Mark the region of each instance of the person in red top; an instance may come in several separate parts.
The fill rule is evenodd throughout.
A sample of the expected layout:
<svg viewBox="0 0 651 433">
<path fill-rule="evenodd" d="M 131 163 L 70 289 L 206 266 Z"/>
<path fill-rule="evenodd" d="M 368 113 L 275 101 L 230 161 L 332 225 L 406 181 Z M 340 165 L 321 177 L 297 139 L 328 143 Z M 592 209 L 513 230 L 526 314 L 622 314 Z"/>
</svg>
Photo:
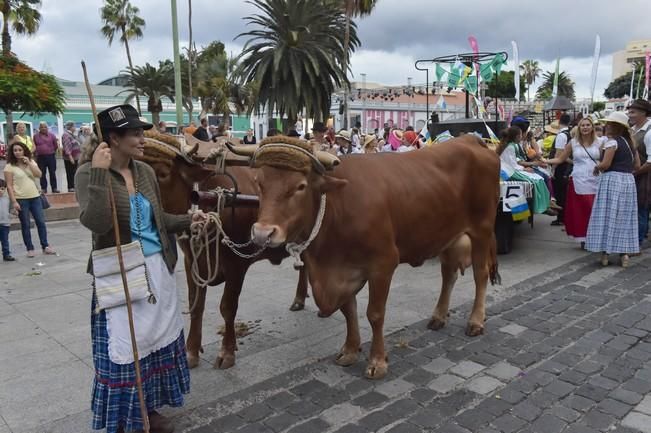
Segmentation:
<svg viewBox="0 0 651 433">
<path fill-rule="evenodd" d="M 41 189 L 43 193 L 47 193 L 47 185 L 46 170 L 49 174 L 50 184 L 53 193 L 60 193 L 57 188 L 56 169 L 56 152 L 59 146 L 58 138 L 48 130 L 48 126 L 46 122 L 40 122 L 39 127 L 39 131 L 33 138 L 37 164 L 42 173 L 40 180 Z"/>
<path fill-rule="evenodd" d="M 65 125 L 65 130 L 62 136 L 62 144 L 63 146 L 62 151 L 66 173 L 68 192 L 74 192 L 75 183 L 74 182 L 75 174 L 78 167 L 81 150 L 81 143 L 79 138 L 75 134 L 76 126 L 74 122 L 68 121 Z"/>
</svg>

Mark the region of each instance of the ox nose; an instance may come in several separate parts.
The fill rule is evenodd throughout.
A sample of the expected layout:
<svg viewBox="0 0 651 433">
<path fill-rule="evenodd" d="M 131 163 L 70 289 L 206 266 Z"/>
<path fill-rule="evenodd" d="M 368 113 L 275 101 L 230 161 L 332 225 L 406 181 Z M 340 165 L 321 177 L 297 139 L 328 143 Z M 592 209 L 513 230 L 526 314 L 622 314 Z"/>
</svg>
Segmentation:
<svg viewBox="0 0 651 433">
<path fill-rule="evenodd" d="M 271 238 L 276 231 L 276 227 L 271 225 L 267 225 L 256 223 L 252 226 L 251 233 L 251 238 L 256 245 L 261 246 L 266 246 L 270 242 Z"/>
</svg>

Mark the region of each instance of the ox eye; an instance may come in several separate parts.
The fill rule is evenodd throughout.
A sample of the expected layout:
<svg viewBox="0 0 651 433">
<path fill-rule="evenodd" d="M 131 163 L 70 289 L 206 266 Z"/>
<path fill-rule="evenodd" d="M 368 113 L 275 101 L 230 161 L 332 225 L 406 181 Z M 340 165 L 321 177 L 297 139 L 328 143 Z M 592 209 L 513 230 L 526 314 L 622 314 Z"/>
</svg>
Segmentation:
<svg viewBox="0 0 651 433">
<path fill-rule="evenodd" d="M 305 190 L 307 186 L 305 183 L 300 183 L 302 184 L 299 184 L 297 188 L 297 192 L 301 192 Z"/>
</svg>

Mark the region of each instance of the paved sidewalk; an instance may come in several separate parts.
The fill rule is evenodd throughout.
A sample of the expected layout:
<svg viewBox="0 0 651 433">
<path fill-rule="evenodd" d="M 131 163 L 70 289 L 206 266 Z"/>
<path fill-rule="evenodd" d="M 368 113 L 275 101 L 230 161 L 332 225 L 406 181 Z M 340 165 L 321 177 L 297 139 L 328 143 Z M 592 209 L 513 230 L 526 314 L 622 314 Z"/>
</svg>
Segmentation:
<svg viewBox="0 0 651 433">
<path fill-rule="evenodd" d="M 643 427 L 648 419 L 649 354 L 649 306 L 646 274 L 650 258 L 633 258 L 631 268 L 622 272 L 615 265 L 604 269 L 596 267 L 597 258 L 582 251 L 557 228 L 548 226 L 551 218 L 537 217 L 535 229 L 518 225 L 514 254 L 498 257 L 504 285 L 489 287 L 487 334 L 475 339 L 465 338 L 462 331 L 474 290 L 471 271 L 459 279 L 453 293 L 450 326 L 439 332 L 426 331 L 425 324 L 437 298 L 441 282 L 438 262 L 434 259 L 415 269 L 405 265 L 397 268 L 389 298 L 385 328 L 390 361 L 390 374 L 384 381 L 372 382 L 362 378 L 368 348 L 365 344 L 361 363 L 349 368 L 338 368 L 331 359 L 344 341 L 345 323 L 340 314 L 321 320 L 310 297 L 303 312 L 289 312 L 297 276 L 289 260 L 277 267 L 265 262 L 254 264 L 247 275 L 236 320 L 247 323 L 253 333 L 240 339 L 235 367 L 224 371 L 212 369 L 221 338 L 215 331 L 222 322 L 217 308 L 222 288 L 209 288 L 203 331 L 205 353 L 199 366 L 192 371 L 192 391 L 183 408 L 163 411 L 179 421 L 177 432 L 288 431 L 302 432 L 367 431 L 483 431 L 467 422 L 493 424 L 495 431 L 516 431 L 515 427 L 532 429 L 552 418 L 601 428 L 606 422 L 625 432 L 622 422 Z M 11 232 L 12 249 L 19 262 L 0 266 L 0 433 L 65 433 L 88 432 L 90 391 L 93 374 L 89 330 L 90 282 L 84 272 L 90 247 L 89 232 L 75 221 L 48 224 L 49 240 L 61 255 L 26 259 L 18 231 Z M 365 314 L 367 290 L 360 292 L 358 309 L 363 342 L 371 337 Z M 181 304 L 187 309 L 184 272 L 176 269 Z"/>
</svg>

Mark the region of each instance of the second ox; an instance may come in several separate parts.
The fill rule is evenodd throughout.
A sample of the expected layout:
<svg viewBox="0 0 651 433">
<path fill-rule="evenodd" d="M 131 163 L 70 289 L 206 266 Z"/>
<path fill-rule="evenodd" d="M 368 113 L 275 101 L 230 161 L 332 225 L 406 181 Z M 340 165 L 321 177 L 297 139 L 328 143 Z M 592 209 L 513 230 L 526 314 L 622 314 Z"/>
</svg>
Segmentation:
<svg viewBox="0 0 651 433">
<path fill-rule="evenodd" d="M 285 137 L 273 137 L 263 140 L 252 158 L 252 165 L 258 169 L 255 180 L 260 200 L 257 221 L 252 228 L 251 237 L 257 244 L 277 247 L 286 244 L 302 256 L 309 270 L 308 276 L 315 301 L 321 313 L 327 316 L 340 309 L 347 321 L 347 337 L 336 358 L 337 364 L 345 366 L 357 362 L 361 344 L 357 315 L 356 294 L 369 282 L 369 301 L 366 313 L 372 328 L 372 341 L 365 376 L 375 379 L 384 377 L 389 372 L 383 333 L 386 303 L 394 271 L 401 262 L 417 267 L 436 255 L 441 259 L 442 289 L 428 326 L 437 330 L 446 324 L 451 292 L 459 272 L 472 265 L 476 289 L 474 302 L 466 330 L 466 335 L 475 336 L 484 332 L 486 287 L 489 279 L 495 284 L 498 279 L 494 232 L 494 224 L 499 194 L 499 158 L 473 135 L 451 140 L 439 146 L 402 154 L 388 153 L 348 156 L 328 175 L 309 145 L 302 141 Z"/>
</svg>

